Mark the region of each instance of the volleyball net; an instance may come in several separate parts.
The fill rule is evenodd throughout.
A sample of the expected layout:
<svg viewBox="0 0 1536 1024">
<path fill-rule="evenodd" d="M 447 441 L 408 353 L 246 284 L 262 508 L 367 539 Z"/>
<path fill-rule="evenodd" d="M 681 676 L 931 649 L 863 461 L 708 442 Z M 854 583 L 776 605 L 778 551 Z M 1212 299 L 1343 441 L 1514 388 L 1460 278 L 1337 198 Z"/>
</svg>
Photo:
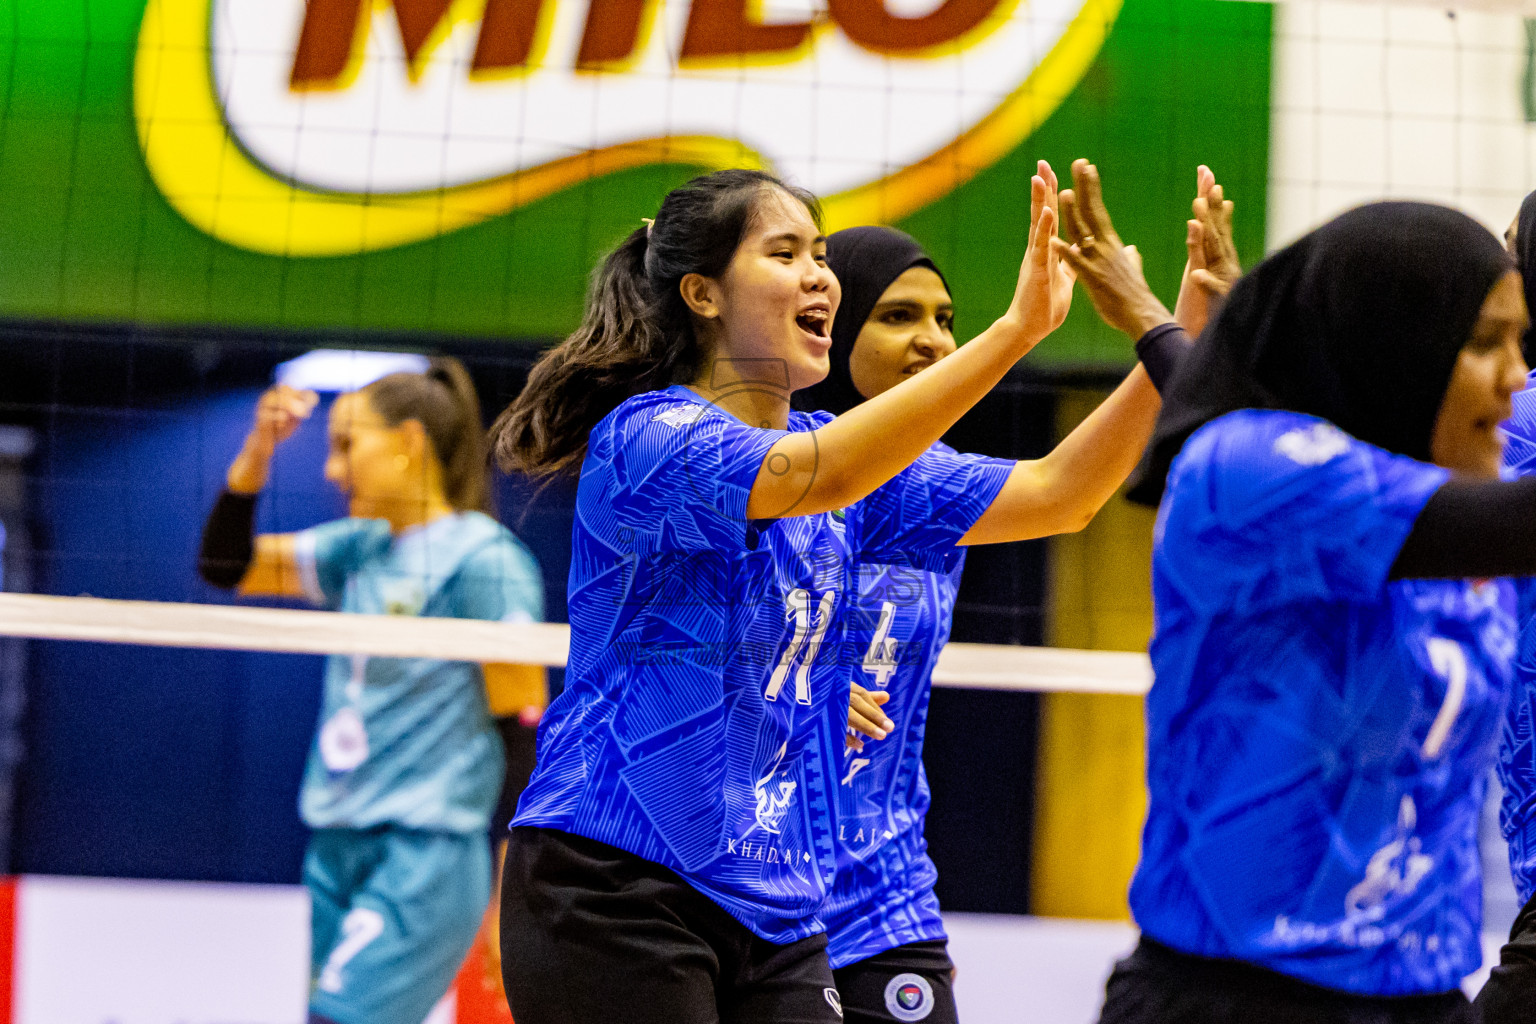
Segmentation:
<svg viewBox="0 0 1536 1024">
<path fill-rule="evenodd" d="M 537 665 L 563 669 L 569 655 L 569 626 L 550 623 L 503 623 L 443 618 L 353 614 L 272 608 L 0 593 L 0 635 L 28 639 L 315 655 L 335 654 Z M 933 675 L 933 685 L 1021 692 L 1069 692 L 1141 695 L 1149 688 L 1151 676 L 1148 659 L 1140 654 L 953 642 L 943 650 Z"/>
</svg>

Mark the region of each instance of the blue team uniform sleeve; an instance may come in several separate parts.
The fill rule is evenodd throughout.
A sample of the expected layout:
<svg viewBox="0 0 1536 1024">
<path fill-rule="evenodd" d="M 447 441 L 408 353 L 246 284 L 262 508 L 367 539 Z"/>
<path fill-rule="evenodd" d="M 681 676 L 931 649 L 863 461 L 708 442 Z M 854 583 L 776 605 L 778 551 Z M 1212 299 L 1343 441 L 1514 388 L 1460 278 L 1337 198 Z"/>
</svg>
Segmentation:
<svg viewBox="0 0 1536 1024">
<path fill-rule="evenodd" d="M 318 606 L 334 609 L 340 608 L 348 577 L 380 546 L 387 546 L 391 534 L 386 521 L 349 518 L 329 522 L 294 535 L 294 556 L 305 597 Z"/>
<path fill-rule="evenodd" d="M 1512 416 L 1500 426 L 1506 438 L 1504 464 L 1514 477 L 1528 476 L 1536 471 L 1536 370 L 1527 379 L 1526 388 L 1512 396 Z"/>
<path fill-rule="evenodd" d="M 721 411 L 692 400 L 662 393 L 629 402 L 596 429 L 584 464 L 577 511 L 582 526 L 621 549 L 638 554 L 670 552 L 742 550 L 747 545 L 747 501 L 770 448 L 788 432 L 752 427 Z"/>
<path fill-rule="evenodd" d="M 942 445 L 933 446 L 904 471 L 858 503 L 857 555 L 862 561 L 907 566 L 944 574 L 954 569 L 963 553 L 956 545 L 999 495 L 1015 465 L 1013 461 L 959 453 Z"/>
<path fill-rule="evenodd" d="M 1242 412 L 1220 419 L 1194 435 L 1176 461 L 1157 527 L 1158 571 L 1177 580 L 1193 601 L 1240 614 L 1299 601 L 1381 601 L 1392 565 L 1423 507 L 1450 475 L 1443 469 L 1360 442 L 1326 422 L 1299 414 Z"/>
<path fill-rule="evenodd" d="M 538 622 L 544 619 L 544 600 L 542 579 L 538 564 L 525 547 L 509 535 L 486 545 L 474 554 L 459 571 L 455 607 L 457 617 L 508 622 Z"/>
</svg>

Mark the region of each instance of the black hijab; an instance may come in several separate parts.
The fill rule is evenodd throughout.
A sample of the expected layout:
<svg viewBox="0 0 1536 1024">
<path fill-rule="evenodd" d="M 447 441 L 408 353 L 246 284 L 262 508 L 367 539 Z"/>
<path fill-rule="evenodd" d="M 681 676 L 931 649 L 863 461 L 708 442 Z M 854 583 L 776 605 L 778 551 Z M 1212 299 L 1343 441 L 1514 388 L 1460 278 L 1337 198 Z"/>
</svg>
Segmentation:
<svg viewBox="0 0 1536 1024">
<path fill-rule="evenodd" d="M 827 262 L 841 284 L 842 296 L 831 330 L 830 370 L 826 379 L 793 395 L 793 406 L 803 411 L 823 410 L 840 415 L 865 400 L 851 381 L 850 360 L 855 341 L 884 291 L 905 271 L 919 265 L 931 269 L 943 279 L 935 264 L 912 237 L 892 228 L 865 225 L 836 232 L 827 238 Z"/>
<path fill-rule="evenodd" d="M 1532 326 L 1526 330 L 1523 340 L 1523 348 L 1528 366 L 1536 355 L 1536 190 L 1525 197 L 1518 215 L 1514 251 L 1516 261 L 1522 276 L 1527 306 L 1533 319 Z"/>
<path fill-rule="evenodd" d="M 1351 435 L 1392 452 L 1427 461 L 1432 430 L 1460 350 L 1468 340 L 1490 288 L 1513 264 L 1489 230 L 1458 211 L 1423 203 L 1389 202 L 1364 205 L 1344 214 L 1263 261 L 1237 283 L 1217 316 L 1182 360 L 1168 388 L 1147 459 L 1130 493 L 1134 501 L 1159 503 L 1170 467 L 1187 438 L 1206 422 L 1243 408 L 1291 410 L 1326 418 Z"/>
</svg>

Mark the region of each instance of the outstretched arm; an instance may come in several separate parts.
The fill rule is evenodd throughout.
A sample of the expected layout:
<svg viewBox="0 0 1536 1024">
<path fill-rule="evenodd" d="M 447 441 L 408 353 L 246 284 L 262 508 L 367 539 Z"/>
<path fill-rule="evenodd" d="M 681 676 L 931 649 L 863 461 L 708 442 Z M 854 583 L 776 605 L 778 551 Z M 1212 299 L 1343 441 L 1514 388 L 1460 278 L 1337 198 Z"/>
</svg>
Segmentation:
<svg viewBox="0 0 1536 1024">
<path fill-rule="evenodd" d="M 226 491 L 219 498 L 204 527 L 198 568 L 203 578 L 214 585 L 249 595 L 300 597 L 305 596 L 291 535 L 254 535 L 253 516 L 256 497 L 266 484 L 275 447 L 287 439 L 312 412 L 319 398 L 313 392 L 299 391 L 280 384 L 264 393 L 258 402 L 255 421 L 242 449 L 226 473 Z"/>
<path fill-rule="evenodd" d="M 1079 531 L 1087 525 L 1134 469 L 1151 434 L 1160 406 L 1159 396 L 1144 368 L 1139 366 L 1083 421 L 1044 458 L 1016 463 L 999 495 L 958 543 L 965 545 L 1010 542 Z"/>
<path fill-rule="evenodd" d="M 1031 235 L 1010 309 L 983 334 L 924 372 L 859 405 L 818 430 L 787 435 L 770 448 L 751 491 L 746 512 L 750 518 L 773 518 L 835 510 L 857 502 L 912 464 L 1000 380 L 1015 363 L 1062 322 L 1070 304 L 1071 276 L 1050 244 L 1056 228 L 1055 177 L 1043 160 L 1031 184 Z"/>
<path fill-rule="evenodd" d="M 1139 365 L 1120 386 L 1046 457 L 1017 464 L 994 502 L 959 543 L 967 545 L 1016 541 L 1081 530 L 1118 489 L 1137 464 L 1154 425 L 1161 402 L 1148 372 Z M 1082 280 L 1097 308 L 1112 325 L 1155 326 L 1173 319 L 1147 287 L 1136 251 L 1121 241 L 1104 206 L 1098 170 L 1085 160 L 1077 160 L 1072 167 L 1075 190 L 1061 193 L 1063 224 L 1074 244 L 1053 243 Z"/>
</svg>

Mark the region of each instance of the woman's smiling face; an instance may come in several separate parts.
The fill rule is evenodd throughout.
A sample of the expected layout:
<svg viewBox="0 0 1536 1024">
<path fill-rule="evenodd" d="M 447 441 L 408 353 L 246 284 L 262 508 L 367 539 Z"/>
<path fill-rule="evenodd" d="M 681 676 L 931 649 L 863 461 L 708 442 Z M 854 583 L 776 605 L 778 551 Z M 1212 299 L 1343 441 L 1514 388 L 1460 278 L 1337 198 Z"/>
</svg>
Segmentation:
<svg viewBox="0 0 1536 1024">
<path fill-rule="evenodd" d="M 952 333 L 955 307 L 941 276 L 928 266 L 915 266 L 906 270 L 882 293 L 857 336 L 849 360 L 850 375 L 855 388 L 864 398 L 871 398 L 891 388 L 955 351 L 956 343 Z"/>
<path fill-rule="evenodd" d="M 779 189 L 765 189 L 731 262 L 716 279 L 689 275 L 683 282 L 684 296 L 704 325 L 715 362 L 730 361 L 738 365 L 728 375 L 798 390 L 822 380 L 827 375 L 831 324 L 841 297 L 840 285 L 826 264 L 826 241 L 803 203 Z"/>
<path fill-rule="evenodd" d="M 1503 439 L 1497 425 L 1512 415 L 1511 396 L 1524 387 L 1527 370 L 1520 344 L 1528 323 L 1522 280 L 1518 272 L 1511 271 L 1501 276 L 1486 298 L 1471 336 L 1460 351 L 1436 420 L 1430 446 L 1431 458 L 1436 464 L 1466 476 L 1497 480 L 1502 465 Z"/>
</svg>

